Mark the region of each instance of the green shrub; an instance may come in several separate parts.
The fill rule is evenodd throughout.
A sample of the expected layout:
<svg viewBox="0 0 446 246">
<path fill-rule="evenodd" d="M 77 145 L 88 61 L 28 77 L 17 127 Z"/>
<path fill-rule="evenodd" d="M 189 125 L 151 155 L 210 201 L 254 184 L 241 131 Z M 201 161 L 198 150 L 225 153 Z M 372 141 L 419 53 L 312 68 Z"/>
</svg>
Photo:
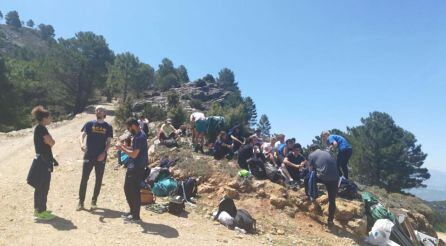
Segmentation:
<svg viewBox="0 0 446 246">
<path fill-rule="evenodd" d="M 169 108 L 173 108 L 178 106 L 180 101 L 179 102 L 180 97 L 179 94 L 173 91 L 167 94 L 167 100 L 168 106 Z"/>
<path fill-rule="evenodd" d="M 197 99 L 194 99 L 190 101 L 189 104 L 192 108 L 200 110 L 204 110 L 205 109 L 202 101 L 201 101 Z"/>
<path fill-rule="evenodd" d="M 187 118 L 186 112 L 184 110 L 180 105 L 169 110 L 168 115 L 169 119 L 170 117 L 172 121 L 172 125 L 176 128 L 178 128 L 183 124 L 184 124 Z"/>
<path fill-rule="evenodd" d="M 148 118 L 150 122 L 157 121 L 162 121 L 166 120 L 167 114 L 167 112 L 161 107 L 157 106 L 153 106 L 150 104 L 146 104 L 144 107 L 143 112 L 144 116 Z"/>
<path fill-rule="evenodd" d="M 115 121 L 119 126 L 123 125 L 128 118 L 132 116 L 133 116 L 132 107 L 130 100 L 128 100 L 128 101 L 119 105 L 115 112 Z"/>
</svg>

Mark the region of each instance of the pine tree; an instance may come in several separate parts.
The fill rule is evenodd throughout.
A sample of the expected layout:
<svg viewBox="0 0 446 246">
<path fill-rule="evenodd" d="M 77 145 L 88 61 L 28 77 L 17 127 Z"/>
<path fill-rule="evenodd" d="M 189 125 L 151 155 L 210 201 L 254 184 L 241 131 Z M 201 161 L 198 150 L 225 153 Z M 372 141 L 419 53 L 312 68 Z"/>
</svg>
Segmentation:
<svg viewBox="0 0 446 246">
<path fill-rule="evenodd" d="M 245 110 L 246 120 L 251 128 L 253 128 L 256 126 L 257 120 L 257 115 L 256 106 L 254 102 L 251 97 L 246 97 L 244 101 Z"/>
<path fill-rule="evenodd" d="M 267 116 L 268 115 L 263 114 L 260 118 L 260 119 L 257 125 L 257 129 L 260 129 L 261 133 L 263 137 L 268 137 L 269 139 L 270 135 L 271 125 L 269 120 Z"/>
</svg>

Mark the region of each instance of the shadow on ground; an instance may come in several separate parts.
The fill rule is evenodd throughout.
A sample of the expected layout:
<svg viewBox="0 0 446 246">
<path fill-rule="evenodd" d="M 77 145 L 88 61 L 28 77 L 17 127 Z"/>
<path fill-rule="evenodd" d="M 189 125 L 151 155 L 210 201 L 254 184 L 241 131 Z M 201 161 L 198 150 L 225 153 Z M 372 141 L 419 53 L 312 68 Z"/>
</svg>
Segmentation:
<svg viewBox="0 0 446 246">
<path fill-rule="evenodd" d="M 121 218 L 124 214 L 123 212 L 109 209 L 105 208 L 98 208 L 90 212 L 91 214 L 98 215 L 99 217 L 99 221 L 102 223 L 107 223 L 103 220 L 106 219 L 110 219 Z"/>
<path fill-rule="evenodd" d="M 165 238 L 177 238 L 179 237 L 179 233 L 176 229 L 166 225 L 158 224 L 154 224 L 141 221 L 137 224 L 142 228 L 142 233 L 161 236 Z"/>
<path fill-rule="evenodd" d="M 56 229 L 60 231 L 68 231 L 77 229 L 77 226 L 73 224 L 73 222 L 64 218 L 57 216 L 52 220 L 48 221 L 40 220 L 36 220 L 36 223 L 41 224 L 47 224 L 52 226 Z"/>
</svg>

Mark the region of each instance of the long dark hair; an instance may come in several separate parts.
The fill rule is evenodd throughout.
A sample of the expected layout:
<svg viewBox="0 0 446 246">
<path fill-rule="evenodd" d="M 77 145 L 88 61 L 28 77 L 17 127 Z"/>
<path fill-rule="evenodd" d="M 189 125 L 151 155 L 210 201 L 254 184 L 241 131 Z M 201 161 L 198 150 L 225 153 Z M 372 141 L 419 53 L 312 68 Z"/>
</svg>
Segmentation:
<svg viewBox="0 0 446 246">
<path fill-rule="evenodd" d="M 31 113 L 35 119 L 36 120 L 39 122 L 41 122 L 44 118 L 48 118 L 50 116 L 50 112 L 39 105 L 39 106 L 34 107 L 31 112 Z"/>
</svg>

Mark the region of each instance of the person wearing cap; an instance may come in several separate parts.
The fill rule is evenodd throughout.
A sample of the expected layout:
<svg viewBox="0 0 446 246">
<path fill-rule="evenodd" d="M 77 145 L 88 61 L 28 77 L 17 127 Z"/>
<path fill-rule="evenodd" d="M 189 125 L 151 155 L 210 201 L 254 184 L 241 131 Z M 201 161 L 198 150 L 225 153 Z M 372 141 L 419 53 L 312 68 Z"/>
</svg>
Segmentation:
<svg viewBox="0 0 446 246">
<path fill-rule="evenodd" d="M 206 118 L 204 113 L 199 112 L 195 112 L 190 115 L 190 121 L 192 132 L 192 142 L 195 146 L 195 150 L 197 153 L 199 149 L 203 154 L 204 136 L 206 132 Z"/>
<path fill-rule="evenodd" d="M 172 121 L 169 117 L 166 121 L 166 123 L 162 124 L 158 137 L 161 142 L 162 142 L 169 139 L 176 139 L 178 130 L 172 125 Z"/>
<path fill-rule="evenodd" d="M 337 147 L 338 151 L 337 160 L 337 165 L 338 171 L 340 176 L 344 176 L 347 180 L 349 178 L 348 163 L 352 155 L 352 147 L 348 141 L 343 137 L 339 135 L 331 134 L 327 131 L 323 131 L 321 134 L 321 138 L 323 143 L 329 146 L 330 146 L 330 150 L 336 149 Z"/>
<path fill-rule="evenodd" d="M 87 122 L 81 129 L 80 142 L 81 150 L 84 152 L 82 174 L 79 191 L 79 201 L 77 209 L 79 211 L 84 209 L 84 204 L 88 180 L 91 172 L 94 168 L 96 177 L 94 190 L 90 208 L 93 210 L 97 207 L 97 200 L 101 189 L 102 181 L 105 169 L 105 165 L 107 154 L 113 135 L 113 127 L 105 121 L 106 115 L 106 109 L 99 105 L 96 109 L 96 120 Z"/>
</svg>

